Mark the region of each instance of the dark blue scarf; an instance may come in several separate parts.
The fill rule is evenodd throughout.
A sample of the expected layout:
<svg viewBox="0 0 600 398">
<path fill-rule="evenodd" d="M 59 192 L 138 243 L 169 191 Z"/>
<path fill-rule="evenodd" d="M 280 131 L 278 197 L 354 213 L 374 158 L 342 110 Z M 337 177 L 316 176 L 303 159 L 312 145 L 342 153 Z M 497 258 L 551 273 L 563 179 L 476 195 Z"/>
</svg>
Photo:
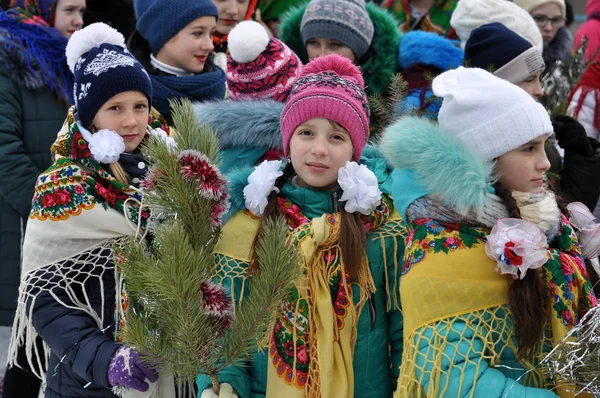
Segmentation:
<svg viewBox="0 0 600 398">
<path fill-rule="evenodd" d="M 169 99 L 177 99 L 186 98 L 192 101 L 202 101 L 223 99 L 225 95 L 226 80 L 224 71 L 217 66 L 214 71 L 188 76 L 178 76 L 162 74 L 150 74 L 152 82 L 153 92 L 152 105 L 164 116 L 172 115 L 169 104 Z"/>
<path fill-rule="evenodd" d="M 43 87 L 48 87 L 61 98 L 72 105 L 73 101 L 72 95 L 73 79 L 67 65 L 65 52 L 67 41 L 56 29 L 40 25 L 24 23 L 4 12 L 0 11 L 0 62 L 4 63 L 11 72 L 18 83 L 30 89 L 37 90 Z"/>
</svg>

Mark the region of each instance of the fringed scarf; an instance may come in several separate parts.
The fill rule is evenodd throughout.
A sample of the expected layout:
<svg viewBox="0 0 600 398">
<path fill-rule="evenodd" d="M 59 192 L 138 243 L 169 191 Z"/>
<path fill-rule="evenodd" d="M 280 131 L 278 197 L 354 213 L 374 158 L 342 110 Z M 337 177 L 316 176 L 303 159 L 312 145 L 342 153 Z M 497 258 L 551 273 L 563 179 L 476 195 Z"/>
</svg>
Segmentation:
<svg viewBox="0 0 600 398">
<path fill-rule="evenodd" d="M 44 345 L 44 352 L 38 352 L 34 343 L 37 335 L 32 323 L 34 303 L 40 292 L 50 293 L 55 297 L 68 297 L 67 301 L 58 301 L 66 307 L 86 312 L 97 324 L 99 329 L 109 333 L 106 325 L 115 322 L 116 337 L 123 321 L 120 293 L 112 297 L 88 297 L 82 281 L 98 283 L 102 292 L 104 276 L 113 274 L 119 290 L 121 285 L 120 271 L 114 266 L 113 249 L 126 237 L 142 233 L 150 212 L 141 205 L 143 198 L 138 191 L 117 181 L 107 170 L 92 158 L 88 145 L 80 133 L 71 107 L 66 124 L 51 149 L 53 162 L 52 166 L 40 175 L 37 181 L 23 249 L 24 255 L 19 299 L 9 351 L 9 364 L 16 364 L 18 346 L 25 344 L 28 361 L 36 364 L 33 369 L 47 370 L 50 348 Z M 115 319 L 106 320 L 90 303 L 101 300 L 100 308 L 104 308 L 107 299 L 115 302 Z M 82 290 L 83 299 L 75 292 Z M 45 376 L 37 374 L 42 380 Z"/>
<path fill-rule="evenodd" d="M 5 12 L 0 12 L 0 38 L 2 42 L 0 49 L 0 60 L 6 64 L 20 84 L 34 90 L 47 86 L 59 97 L 67 103 L 73 103 L 72 96 L 73 79 L 67 65 L 65 52 L 67 41 L 56 29 L 52 28 L 57 1 L 40 0 L 38 1 L 24 0 L 11 1 L 10 8 Z M 27 69 L 29 77 L 24 79 L 23 66 Z"/>
<path fill-rule="evenodd" d="M 568 99 L 567 103 L 571 103 L 573 97 L 580 89 L 578 100 L 574 109 L 573 110 L 573 117 L 576 118 L 581 110 L 585 100 L 589 93 L 594 96 L 594 104 L 595 104 L 593 112 L 594 116 L 593 122 L 593 126 L 596 130 L 600 130 L 600 62 L 595 61 L 589 65 L 583 74 L 581 79 L 572 91 Z"/>
<path fill-rule="evenodd" d="M 483 364 L 504 371 L 506 351 L 517 352 L 514 321 L 508 302 L 508 290 L 510 279 L 496 271 L 494 262 L 486 256 L 484 246 L 488 234 L 498 218 L 506 218 L 507 210 L 496 201 L 493 207 L 485 209 L 485 215 L 462 217 L 435 200 L 427 197 L 417 200 L 407 211 L 411 225 L 407 241 L 400 289 L 404 318 L 404 349 L 400 376 L 395 397 L 413 397 L 436 396 L 452 390 L 455 394 L 473 396 Z M 565 217 L 549 201 L 555 199 L 551 193 L 530 194 L 514 192 L 514 196 L 525 220 L 539 225 L 549 238 L 548 260 L 540 272 L 547 287 L 549 316 L 545 335 L 538 347 L 538 354 L 533 362 L 523 361 L 514 369 L 516 377 L 521 372 L 521 379 L 512 383 L 541 388 L 553 388 L 556 382 L 548 379 L 544 371 L 535 366 L 552 345 L 557 344 L 588 310 L 597 304 L 574 230 Z M 560 388 L 556 392 L 561 396 L 568 396 Z M 463 362 L 470 364 L 469 371 L 463 366 Z M 425 200 L 425 205 L 416 203 Z"/>
<path fill-rule="evenodd" d="M 354 393 L 353 357 L 357 333 L 357 324 L 362 308 L 375 289 L 366 254 L 356 274 L 356 282 L 352 284 L 341 257 L 340 236 L 340 213 L 326 214 L 311 221 L 302 214 L 298 206 L 280 198 L 279 203 L 291 228 L 290 237 L 293 243 L 299 250 L 303 259 L 304 275 L 290 292 L 275 320 L 269 344 L 269 365 L 267 373 L 267 397 L 299 398 L 304 397 L 317 398 L 352 397 Z M 362 217 L 367 233 L 385 223 L 393 208 L 391 202 L 384 197 L 381 204 L 371 215 Z M 356 287 L 360 297 L 354 301 L 352 285 Z"/>
</svg>

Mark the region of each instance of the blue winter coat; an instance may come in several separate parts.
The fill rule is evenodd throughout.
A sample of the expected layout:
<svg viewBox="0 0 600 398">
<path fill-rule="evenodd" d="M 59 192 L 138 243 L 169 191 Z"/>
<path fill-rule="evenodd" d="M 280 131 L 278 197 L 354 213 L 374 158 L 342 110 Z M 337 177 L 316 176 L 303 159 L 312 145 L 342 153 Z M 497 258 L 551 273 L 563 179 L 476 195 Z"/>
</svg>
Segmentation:
<svg viewBox="0 0 600 398">
<path fill-rule="evenodd" d="M 108 370 L 110 362 L 119 346 L 114 340 L 115 281 L 113 272 L 105 272 L 102 279 L 104 294 L 104 308 L 101 308 L 100 293 L 101 286 L 98 280 L 92 278 L 82 284 L 83 289 L 75 292 L 79 300 L 84 300 L 83 291 L 85 290 L 93 308 L 97 314 L 103 313 L 104 323 L 101 330 L 94 320 L 83 311 L 70 309 L 60 303 L 48 292 L 42 292 L 37 296 L 33 310 L 32 322 L 37 332 L 48 346 L 52 347 L 46 380 L 47 384 L 45 398 L 115 397 L 111 390 L 111 386 L 108 380 Z M 53 292 L 65 303 L 71 302 L 64 291 L 57 289 Z M 43 268 L 43 272 L 52 272 L 52 269 Z M 102 258 L 109 258 L 104 254 Z"/>
</svg>

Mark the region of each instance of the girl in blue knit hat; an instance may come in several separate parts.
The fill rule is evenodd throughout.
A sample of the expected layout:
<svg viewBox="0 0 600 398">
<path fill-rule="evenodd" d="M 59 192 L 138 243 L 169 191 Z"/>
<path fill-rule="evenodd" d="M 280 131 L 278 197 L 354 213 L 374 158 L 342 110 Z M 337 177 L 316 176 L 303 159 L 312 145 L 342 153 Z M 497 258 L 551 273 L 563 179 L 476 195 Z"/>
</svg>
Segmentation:
<svg viewBox="0 0 600 398">
<path fill-rule="evenodd" d="M 152 81 L 154 106 L 171 125 L 171 112 L 169 100 L 186 98 L 192 101 L 201 101 L 225 98 L 225 74 L 223 70 L 215 66 L 212 52 L 214 48 L 212 39 L 218 19 L 218 10 L 210 0 L 134 0 L 134 8 L 138 19 L 135 31 L 128 41 L 128 49 L 141 63 L 148 72 Z"/>
<path fill-rule="evenodd" d="M 14 363 L 17 347 L 24 346 L 30 364 L 46 382 L 45 397 L 112 397 L 130 390 L 145 391 L 156 388 L 158 375 L 144 364 L 136 351 L 120 343 L 127 301 L 120 271 L 116 269 L 113 248 L 128 236 L 142 235 L 149 214 L 137 189 L 147 170 L 147 163 L 138 147 L 153 134 L 166 142 L 165 133 L 148 129 L 152 90 L 150 78 L 139 62 L 126 50 L 123 35 L 106 25 L 100 23 L 89 26 L 71 37 L 66 50 L 68 64 L 74 75 L 73 97 L 76 105 L 69 110 L 65 125 L 51 148 L 54 163 L 37 179 L 25 242 L 20 293 L 8 360 Z M 43 350 L 32 345 L 38 335 L 44 340 Z"/>
</svg>

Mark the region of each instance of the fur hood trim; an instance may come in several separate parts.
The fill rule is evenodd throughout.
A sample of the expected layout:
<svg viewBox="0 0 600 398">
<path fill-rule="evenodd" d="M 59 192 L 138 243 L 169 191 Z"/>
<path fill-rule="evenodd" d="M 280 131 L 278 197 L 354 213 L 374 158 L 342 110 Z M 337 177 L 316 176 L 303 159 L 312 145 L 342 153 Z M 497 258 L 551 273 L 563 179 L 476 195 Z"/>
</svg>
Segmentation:
<svg viewBox="0 0 600 398">
<path fill-rule="evenodd" d="M 402 35 L 398 28 L 398 24 L 394 17 L 387 11 L 372 3 L 366 3 L 366 9 L 374 26 L 374 35 L 370 46 L 365 55 L 358 60 L 365 82 L 367 94 L 384 94 L 388 89 L 393 76 L 398 72 L 397 57 L 397 51 Z M 303 4 L 289 10 L 281 19 L 280 32 L 280 39 L 290 47 L 299 57 L 304 64 L 308 64 L 308 55 L 301 34 L 300 26 L 307 4 Z"/>
<path fill-rule="evenodd" d="M 282 138 L 280 126 L 280 116 L 285 104 L 274 100 L 241 100 L 237 101 L 227 100 L 201 102 L 193 105 L 199 121 L 208 124 L 217 134 L 221 147 L 268 147 L 273 149 L 282 150 Z"/>
<path fill-rule="evenodd" d="M 479 157 L 453 136 L 441 130 L 437 124 L 427 120 L 415 117 L 406 117 L 386 128 L 383 133 L 380 144 L 381 151 L 391 165 L 400 169 L 408 169 L 413 171 L 420 184 L 428 193 L 433 194 L 446 205 L 463 215 L 472 210 L 480 214 L 488 203 L 488 187 L 492 182 L 492 164 Z"/>
<path fill-rule="evenodd" d="M 248 178 L 255 168 L 252 166 L 246 166 L 241 168 L 235 169 L 227 174 L 230 205 L 228 212 L 223 218 L 223 223 L 224 225 L 233 214 L 246 208 L 243 190 L 248 184 Z"/>
<path fill-rule="evenodd" d="M 436 33 L 420 31 L 412 31 L 405 34 L 400 43 L 398 58 L 400 68 L 405 69 L 415 64 L 430 65 L 444 71 L 456 68 L 463 64 L 464 52 L 459 46 L 450 40 L 440 36 Z"/>
</svg>

